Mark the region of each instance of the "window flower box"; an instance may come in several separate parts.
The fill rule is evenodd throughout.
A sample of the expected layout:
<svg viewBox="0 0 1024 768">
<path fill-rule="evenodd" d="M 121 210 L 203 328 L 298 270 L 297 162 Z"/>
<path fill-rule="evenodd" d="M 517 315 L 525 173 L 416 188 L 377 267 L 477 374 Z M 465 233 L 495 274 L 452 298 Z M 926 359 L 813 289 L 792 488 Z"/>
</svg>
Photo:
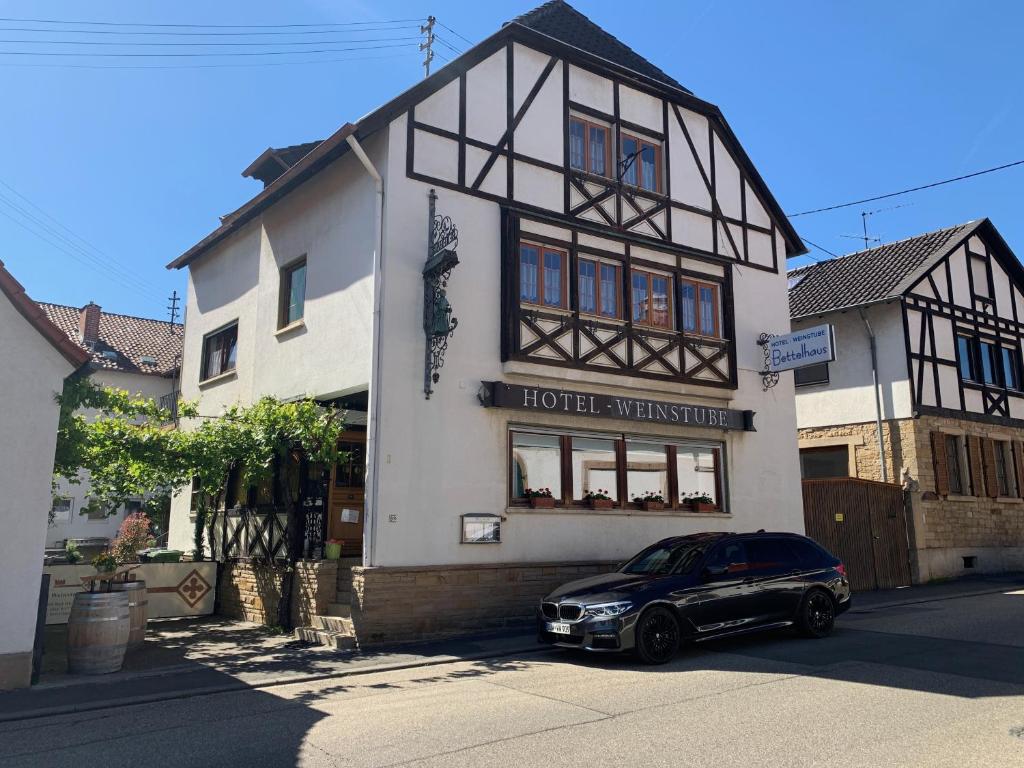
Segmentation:
<svg viewBox="0 0 1024 768">
<path fill-rule="evenodd" d="M 589 491 L 584 497 L 584 501 L 593 509 L 609 509 L 613 507 L 615 503 L 606 489 L 598 489 L 594 491 Z"/>
<path fill-rule="evenodd" d="M 664 497 L 659 494 L 653 493 L 647 493 L 642 496 L 638 496 L 634 497 L 633 501 L 640 505 L 641 509 L 646 511 L 657 510 L 663 510 L 665 506 L 665 502 Z"/>
<path fill-rule="evenodd" d="M 538 489 L 526 488 L 523 493 L 529 501 L 531 508 L 553 508 L 556 503 L 550 488 L 540 488 Z"/>
</svg>

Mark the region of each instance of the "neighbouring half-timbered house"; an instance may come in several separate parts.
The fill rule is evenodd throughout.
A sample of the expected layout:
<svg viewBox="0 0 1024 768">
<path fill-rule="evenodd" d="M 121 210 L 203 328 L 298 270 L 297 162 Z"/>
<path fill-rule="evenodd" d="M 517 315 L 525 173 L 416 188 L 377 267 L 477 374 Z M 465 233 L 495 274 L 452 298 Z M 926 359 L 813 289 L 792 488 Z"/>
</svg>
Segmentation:
<svg viewBox="0 0 1024 768">
<path fill-rule="evenodd" d="M 790 271 L 790 311 L 794 329 L 830 322 L 835 328 L 838 360 L 799 370 L 795 376 L 801 464 L 804 478 L 848 476 L 905 483 L 912 503 L 911 552 L 917 580 L 957 575 L 974 568 L 988 572 L 1024 569 L 1024 386 L 1022 382 L 1021 339 L 1024 334 L 1024 269 L 989 219 L 981 219 Z"/>
<path fill-rule="evenodd" d="M 206 412 L 263 395 L 310 395 L 349 408 L 348 462 L 325 471 L 325 497 L 309 508 L 327 510 L 326 536 L 344 541 L 342 586 L 329 609 L 364 641 L 487 625 L 531 613 L 534 602 L 551 584 L 603 568 L 663 536 L 709 530 L 802 529 L 792 383 L 762 390 L 760 333 L 789 331 L 784 263 L 803 246 L 720 112 L 560 0 L 519 17 L 426 80 L 322 142 L 266 151 L 245 171 L 266 187 L 170 266 L 190 270 L 182 390 Z M 219 556 L 234 557 L 245 538 L 229 512 L 210 528 L 208 542 Z M 192 534 L 187 493 L 174 506 L 171 543 L 189 549 Z M 253 604 L 255 597 L 236 585 L 222 603 Z M 267 555 L 263 527 L 248 554 Z"/>
</svg>

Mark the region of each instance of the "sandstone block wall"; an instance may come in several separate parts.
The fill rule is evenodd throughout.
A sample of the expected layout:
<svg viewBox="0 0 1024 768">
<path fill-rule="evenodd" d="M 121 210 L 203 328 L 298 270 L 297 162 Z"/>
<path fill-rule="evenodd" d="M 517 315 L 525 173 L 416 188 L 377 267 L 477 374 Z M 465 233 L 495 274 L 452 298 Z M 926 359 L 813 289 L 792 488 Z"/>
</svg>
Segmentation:
<svg viewBox="0 0 1024 768">
<path fill-rule="evenodd" d="M 281 596 L 284 567 L 276 564 L 248 562 L 233 562 L 222 565 L 218 586 L 219 615 L 270 625 L 278 624 L 278 608 Z M 301 561 L 296 564 L 291 612 L 293 622 L 296 626 L 308 624 L 312 616 L 324 613 L 335 592 L 337 576 L 337 562 L 328 560 L 318 561 Z"/>
<path fill-rule="evenodd" d="M 582 563 L 510 564 L 459 566 L 386 567 L 353 567 L 352 572 L 352 617 L 360 646 L 493 629 L 532 621 L 541 599 L 556 587 L 565 582 L 615 570 L 615 562 L 586 562 Z"/>
</svg>

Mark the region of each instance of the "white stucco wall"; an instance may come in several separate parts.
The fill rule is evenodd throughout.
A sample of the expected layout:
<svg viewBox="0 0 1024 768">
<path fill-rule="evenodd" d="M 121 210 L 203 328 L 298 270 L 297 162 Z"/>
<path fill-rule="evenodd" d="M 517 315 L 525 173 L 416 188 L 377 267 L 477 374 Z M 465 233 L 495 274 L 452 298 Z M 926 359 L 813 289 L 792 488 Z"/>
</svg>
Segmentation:
<svg viewBox="0 0 1024 768">
<path fill-rule="evenodd" d="M 123 508 L 106 518 L 94 520 L 83 514 L 89 491 L 88 473 L 83 472 L 79 483 L 75 484 L 62 480 L 58 482 L 57 494 L 71 499 L 70 517 L 66 520 L 57 520 L 47 528 L 46 547 L 62 547 L 67 539 L 90 538 L 94 537 L 112 539 L 116 536 L 125 513 Z M 98 385 L 114 387 L 155 400 L 171 391 L 173 382 L 168 378 L 111 370 L 100 369 L 91 374 L 90 379 Z"/>
<path fill-rule="evenodd" d="M 796 388 L 796 417 L 798 427 L 815 427 L 875 421 L 876 415 L 875 393 L 873 389 L 869 339 L 860 315 L 854 310 L 793 322 L 794 330 L 831 322 L 835 331 L 836 361 L 829 364 L 829 383 Z M 875 333 L 883 420 L 911 418 L 913 407 L 907 370 L 906 351 L 902 317 L 899 302 L 865 308 L 865 313 Z M 792 384 L 793 373 L 782 373 L 782 379 Z"/>
<path fill-rule="evenodd" d="M 64 378 L 72 372 L 72 366 L 9 302 L 5 295 L 0 292 L 0 355 L 7 363 L 0 367 L 0 390 L 3 394 L 3 404 L 0 408 L 0 575 L 0 677 L 11 673 L 9 664 L 22 663 L 10 655 L 32 653 L 37 606 L 43 564 L 42 555 L 46 534 L 46 517 L 51 497 L 51 481 L 59 410 L 53 397 L 62 389 Z"/>
<path fill-rule="evenodd" d="M 190 267 L 181 385 L 183 399 L 199 401 L 202 415 L 215 415 L 232 402 L 251 403 L 265 394 L 288 398 L 304 395 L 326 396 L 365 390 L 369 385 L 372 333 L 374 184 L 350 152 Z M 234 321 L 238 322 L 237 372 L 208 385 L 200 385 L 202 342 L 206 334 Z M 278 334 L 279 268 L 303 256 L 307 262 L 304 326 Z M 173 499 L 169 545 L 189 551 L 193 545 L 187 492 Z M 384 141 L 375 137 L 365 147 L 376 165 L 385 167 Z"/>
</svg>

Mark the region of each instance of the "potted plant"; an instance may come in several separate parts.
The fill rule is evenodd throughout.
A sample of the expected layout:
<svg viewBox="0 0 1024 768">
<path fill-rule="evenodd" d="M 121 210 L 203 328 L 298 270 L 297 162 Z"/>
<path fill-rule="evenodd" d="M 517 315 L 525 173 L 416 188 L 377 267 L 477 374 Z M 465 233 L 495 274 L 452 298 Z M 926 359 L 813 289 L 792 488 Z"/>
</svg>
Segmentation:
<svg viewBox="0 0 1024 768">
<path fill-rule="evenodd" d="M 343 544 L 343 540 L 335 538 L 331 538 L 326 542 L 325 549 L 325 558 L 329 560 L 336 560 L 340 559 L 341 551 Z"/>
<path fill-rule="evenodd" d="M 555 500 L 550 489 L 551 488 L 540 488 L 536 489 L 526 488 L 524 494 L 530 503 L 531 507 L 536 508 L 550 508 L 554 507 Z"/>
<path fill-rule="evenodd" d="M 683 495 L 682 499 L 688 508 L 694 511 L 701 512 L 713 511 L 718 508 L 711 496 L 705 492 L 694 492 L 692 493 Z"/>
<path fill-rule="evenodd" d="M 65 545 L 65 557 L 68 563 L 69 564 L 73 565 L 79 562 L 83 558 L 77 545 L 74 541 L 69 539 Z"/>
<path fill-rule="evenodd" d="M 664 509 L 665 499 L 660 493 L 648 492 L 642 495 L 635 496 L 633 501 L 638 504 L 645 510 L 660 510 Z"/>
<path fill-rule="evenodd" d="M 594 491 L 588 491 L 583 499 L 588 502 L 590 507 L 594 509 L 608 509 L 613 507 L 614 503 L 607 489 L 598 489 Z"/>
<path fill-rule="evenodd" d="M 94 557 L 92 561 L 93 567 L 100 573 L 110 573 L 116 570 L 117 566 L 117 561 L 113 554 L 109 552 L 102 552 Z"/>
</svg>

